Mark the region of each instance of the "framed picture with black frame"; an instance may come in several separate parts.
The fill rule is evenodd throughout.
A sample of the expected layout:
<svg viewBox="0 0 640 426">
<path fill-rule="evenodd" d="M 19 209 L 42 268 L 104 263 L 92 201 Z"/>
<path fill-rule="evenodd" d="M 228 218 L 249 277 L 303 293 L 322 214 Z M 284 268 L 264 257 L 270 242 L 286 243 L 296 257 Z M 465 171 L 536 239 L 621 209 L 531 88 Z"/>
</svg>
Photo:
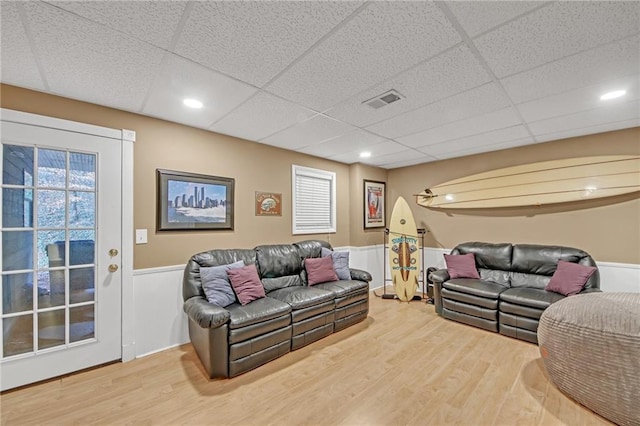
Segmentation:
<svg viewBox="0 0 640 426">
<path fill-rule="evenodd" d="M 193 230 L 234 230 L 234 188 L 235 180 L 231 178 L 213 176 L 168 170 L 157 169 L 157 231 Z"/>
<path fill-rule="evenodd" d="M 380 228 L 384 228 L 386 223 L 386 214 L 385 210 L 386 194 L 386 183 L 384 182 L 368 180 L 364 180 L 364 229 Z"/>
</svg>

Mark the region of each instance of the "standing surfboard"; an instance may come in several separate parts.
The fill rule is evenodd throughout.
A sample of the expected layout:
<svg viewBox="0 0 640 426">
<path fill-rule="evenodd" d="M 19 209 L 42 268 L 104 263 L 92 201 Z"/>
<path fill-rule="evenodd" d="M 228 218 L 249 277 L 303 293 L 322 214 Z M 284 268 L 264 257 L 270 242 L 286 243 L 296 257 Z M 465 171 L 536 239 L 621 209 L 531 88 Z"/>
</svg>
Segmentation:
<svg viewBox="0 0 640 426">
<path fill-rule="evenodd" d="M 395 292 L 398 298 L 402 301 L 410 301 L 414 296 L 418 288 L 419 255 L 418 236 L 415 221 L 409 206 L 403 197 L 398 197 L 392 212 L 389 227 L 389 256 L 391 276 Z"/>
<path fill-rule="evenodd" d="M 554 160 L 510 167 L 472 175 L 443 183 L 432 187 L 416 195 L 416 203 L 424 207 L 451 209 L 476 208 L 490 208 L 530 206 L 579 201 L 620 195 L 640 191 L 640 155 L 608 155 Z"/>
</svg>

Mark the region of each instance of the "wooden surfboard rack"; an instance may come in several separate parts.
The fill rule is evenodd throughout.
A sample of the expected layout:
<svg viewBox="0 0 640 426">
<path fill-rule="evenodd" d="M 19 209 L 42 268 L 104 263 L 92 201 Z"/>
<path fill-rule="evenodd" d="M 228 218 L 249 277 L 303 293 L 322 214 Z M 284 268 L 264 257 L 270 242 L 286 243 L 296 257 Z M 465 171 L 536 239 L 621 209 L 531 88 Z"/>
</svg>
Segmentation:
<svg viewBox="0 0 640 426">
<path fill-rule="evenodd" d="M 420 249 L 420 272 L 418 282 L 422 287 L 422 296 L 418 295 L 415 295 L 412 300 L 424 300 L 428 303 L 434 303 L 427 295 L 428 294 L 427 289 L 426 271 L 424 257 L 424 236 L 426 232 L 426 228 L 418 228 L 417 231 L 418 235 L 412 237 L 420 238 L 421 242 Z M 389 263 L 387 258 L 388 252 L 388 236 L 390 232 L 389 228 L 385 228 L 384 231 L 385 238 L 384 239 L 384 278 L 382 299 L 398 299 L 394 292 L 389 293 L 386 291 L 387 283 L 392 283 L 392 279 L 387 277 Z"/>
</svg>

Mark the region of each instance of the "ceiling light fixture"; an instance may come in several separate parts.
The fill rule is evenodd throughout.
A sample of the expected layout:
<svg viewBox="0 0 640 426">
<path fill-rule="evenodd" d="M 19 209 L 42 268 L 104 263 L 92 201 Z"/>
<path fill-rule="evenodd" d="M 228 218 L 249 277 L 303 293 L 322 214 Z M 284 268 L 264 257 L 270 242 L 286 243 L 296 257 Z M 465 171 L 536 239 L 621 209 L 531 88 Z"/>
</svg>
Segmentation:
<svg viewBox="0 0 640 426">
<path fill-rule="evenodd" d="M 613 91 L 603 94 L 600 98 L 600 100 L 609 100 L 617 98 L 625 95 L 626 94 L 626 90 L 615 90 L 617 91 Z"/>
<path fill-rule="evenodd" d="M 199 109 L 203 107 L 203 103 L 202 102 L 195 99 L 188 98 L 183 100 L 183 104 L 188 107 L 196 109 Z"/>
<path fill-rule="evenodd" d="M 361 152 L 360 154 L 360 158 L 367 158 L 371 157 L 371 152 L 365 151 L 366 152 Z"/>
</svg>

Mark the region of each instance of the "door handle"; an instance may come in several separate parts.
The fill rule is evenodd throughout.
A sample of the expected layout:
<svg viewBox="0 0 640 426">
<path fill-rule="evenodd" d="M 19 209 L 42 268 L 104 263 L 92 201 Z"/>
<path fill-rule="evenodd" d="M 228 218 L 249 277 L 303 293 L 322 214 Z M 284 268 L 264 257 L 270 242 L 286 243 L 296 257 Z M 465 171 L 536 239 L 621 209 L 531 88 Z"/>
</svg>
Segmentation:
<svg viewBox="0 0 640 426">
<path fill-rule="evenodd" d="M 117 271 L 118 269 L 118 265 L 116 264 L 110 264 L 108 267 L 109 272 L 111 272 L 112 273 Z"/>
</svg>

